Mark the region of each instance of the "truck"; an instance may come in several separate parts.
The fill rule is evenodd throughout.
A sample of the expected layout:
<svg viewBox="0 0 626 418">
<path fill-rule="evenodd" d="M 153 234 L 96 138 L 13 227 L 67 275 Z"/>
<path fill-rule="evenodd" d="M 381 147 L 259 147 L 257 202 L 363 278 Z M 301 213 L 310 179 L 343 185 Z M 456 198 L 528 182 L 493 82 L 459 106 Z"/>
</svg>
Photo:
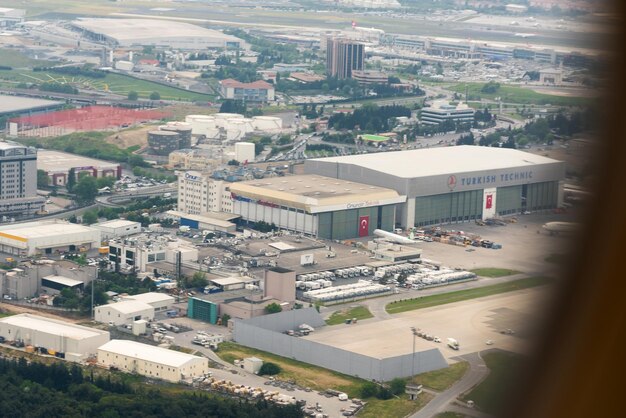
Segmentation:
<svg viewBox="0 0 626 418">
<path fill-rule="evenodd" d="M 455 350 L 459 350 L 460 347 L 458 342 L 456 339 L 452 338 L 448 338 L 447 341 L 447 345 L 451 348 Z"/>
</svg>

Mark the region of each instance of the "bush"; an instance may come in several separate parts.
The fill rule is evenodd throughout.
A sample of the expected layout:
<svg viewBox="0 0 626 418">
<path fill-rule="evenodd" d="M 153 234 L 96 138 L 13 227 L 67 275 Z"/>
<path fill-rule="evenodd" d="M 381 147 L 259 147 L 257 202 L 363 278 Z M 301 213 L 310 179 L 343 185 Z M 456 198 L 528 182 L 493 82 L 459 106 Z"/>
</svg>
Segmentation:
<svg viewBox="0 0 626 418">
<path fill-rule="evenodd" d="M 360 395 L 362 399 L 370 398 L 378 395 L 378 387 L 375 383 L 371 382 L 367 382 L 363 384 L 362 384 L 359 390 Z"/>
<path fill-rule="evenodd" d="M 379 388 L 378 392 L 376 395 L 377 398 L 382 400 L 386 400 L 390 399 L 394 396 L 392 392 L 389 388 L 382 386 L 380 387 Z"/>
<path fill-rule="evenodd" d="M 394 378 L 390 383 L 390 390 L 393 395 L 399 395 L 405 392 L 406 386 L 406 380 L 401 378 Z"/>
<path fill-rule="evenodd" d="M 261 367 L 258 373 L 258 375 L 275 375 L 280 373 L 281 369 L 277 364 L 269 362 L 265 362 Z"/>
<path fill-rule="evenodd" d="M 157 92 L 152 92 L 149 97 L 150 100 L 160 100 L 161 98 L 160 94 Z"/>
</svg>

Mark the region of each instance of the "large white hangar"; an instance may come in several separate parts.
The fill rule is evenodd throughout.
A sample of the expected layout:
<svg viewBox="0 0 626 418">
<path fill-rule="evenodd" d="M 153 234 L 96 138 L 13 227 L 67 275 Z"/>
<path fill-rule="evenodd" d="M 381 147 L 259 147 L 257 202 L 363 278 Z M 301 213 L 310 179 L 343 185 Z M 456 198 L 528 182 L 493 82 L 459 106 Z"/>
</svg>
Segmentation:
<svg viewBox="0 0 626 418">
<path fill-rule="evenodd" d="M 96 354 L 99 347 L 108 342 L 110 338 L 110 332 L 77 325 L 62 321 L 29 314 L 21 314 L 0 319 L 0 335 L 7 341 L 19 341 L 28 346 L 29 345 L 41 349 L 45 349 L 49 354 L 53 354 L 71 361 L 81 361 L 92 355 Z"/>
<path fill-rule="evenodd" d="M 121 47 L 135 47 L 148 46 L 195 50 L 210 49 L 235 48 L 243 47 L 244 41 L 234 36 L 228 35 L 216 30 L 209 29 L 191 24 L 169 20 L 122 18 L 82 18 L 72 22 L 73 27 L 87 37 L 95 41 Z"/>
<path fill-rule="evenodd" d="M 305 161 L 305 173 L 325 176 L 348 181 L 357 181 L 394 190 L 407 197 L 406 203 L 396 205 L 396 223 L 403 227 L 422 226 L 444 223 L 455 223 L 531 211 L 551 210 L 561 204 L 563 183 L 566 163 L 541 156 L 513 149 L 472 146 L 455 146 L 435 148 L 313 159 Z"/>
</svg>

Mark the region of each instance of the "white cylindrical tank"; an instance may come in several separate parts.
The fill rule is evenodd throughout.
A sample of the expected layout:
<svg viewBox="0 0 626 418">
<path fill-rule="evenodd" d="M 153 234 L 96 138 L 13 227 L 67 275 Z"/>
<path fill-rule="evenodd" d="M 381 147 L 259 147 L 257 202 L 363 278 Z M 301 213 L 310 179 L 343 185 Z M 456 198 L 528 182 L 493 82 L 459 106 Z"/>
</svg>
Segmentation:
<svg viewBox="0 0 626 418">
<path fill-rule="evenodd" d="M 255 144 L 247 142 L 237 142 L 235 145 L 235 159 L 242 163 L 246 161 L 249 162 L 253 162 L 255 158 Z"/>
<path fill-rule="evenodd" d="M 204 135 L 206 136 L 209 131 L 215 129 L 215 117 L 208 115 L 187 115 L 185 118 L 185 122 L 190 124 L 192 128 L 192 135 Z"/>
<path fill-rule="evenodd" d="M 255 130 L 264 131 L 280 130 L 283 126 L 281 117 L 265 116 L 256 116 L 252 118 L 252 122 Z"/>
<path fill-rule="evenodd" d="M 227 126 L 227 121 L 231 119 L 243 119 L 245 115 L 230 113 L 217 113 L 213 115 L 215 119 L 216 125 L 219 128 L 226 128 Z"/>
</svg>

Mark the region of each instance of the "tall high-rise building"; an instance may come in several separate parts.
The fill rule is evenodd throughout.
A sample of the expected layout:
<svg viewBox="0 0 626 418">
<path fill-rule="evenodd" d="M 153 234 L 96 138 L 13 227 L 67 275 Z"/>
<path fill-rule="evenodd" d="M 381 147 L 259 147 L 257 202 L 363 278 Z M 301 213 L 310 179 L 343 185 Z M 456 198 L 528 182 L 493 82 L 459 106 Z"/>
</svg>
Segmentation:
<svg viewBox="0 0 626 418">
<path fill-rule="evenodd" d="M 328 39 L 326 48 L 327 58 L 327 71 L 328 75 L 342 79 L 351 78 L 353 70 L 364 70 L 364 45 L 349 39 L 335 39 Z"/>
<path fill-rule="evenodd" d="M 18 216 L 31 215 L 43 209 L 46 199 L 37 195 L 37 149 L 8 141 L 0 141 L 0 215 Z"/>
</svg>

